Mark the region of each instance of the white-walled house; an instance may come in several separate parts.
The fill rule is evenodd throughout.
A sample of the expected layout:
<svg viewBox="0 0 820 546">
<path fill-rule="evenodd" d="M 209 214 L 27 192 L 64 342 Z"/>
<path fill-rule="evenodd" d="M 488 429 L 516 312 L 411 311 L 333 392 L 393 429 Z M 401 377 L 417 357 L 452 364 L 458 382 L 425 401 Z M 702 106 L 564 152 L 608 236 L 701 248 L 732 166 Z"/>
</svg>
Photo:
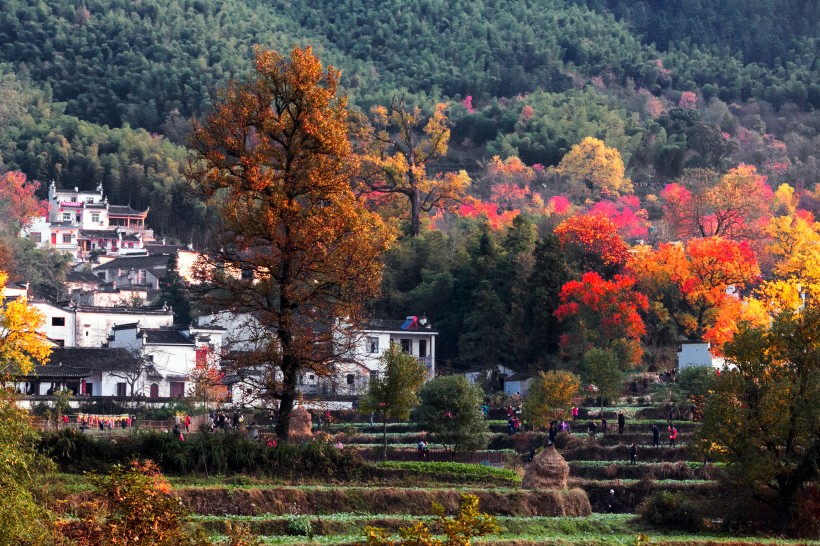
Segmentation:
<svg viewBox="0 0 820 546">
<path fill-rule="evenodd" d="M 525 396 L 529 389 L 533 380 L 530 375 L 521 373 L 515 373 L 504 378 L 504 393 L 510 396 Z"/>
<path fill-rule="evenodd" d="M 336 394 L 359 395 L 366 391 L 371 378 L 377 378 L 385 372 L 381 358 L 391 344 L 397 345 L 406 353 L 416 357 L 427 368 L 429 380 L 435 376 L 435 344 L 437 333 L 424 317 L 410 316 L 404 320 L 378 319 L 370 319 L 361 331 L 356 333 L 356 342 L 350 355 L 336 363 L 335 378 L 333 385 Z M 318 387 L 320 394 L 330 394 L 324 392 L 321 383 Z"/>
<path fill-rule="evenodd" d="M 139 323 L 133 323 L 113 326 L 108 347 L 125 349 L 139 358 L 145 368 L 138 392 L 152 398 L 161 397 L 177 398 L 187 396 L 192 388 L 192 372 L 198 367 L 208 365 L 219 366 L 224 330 L 218 327 L 198 328 L 177 328 L 173 327 L 145 328 Z"/>
<path fill-rule="evenodd" d="M 128 206 L 110 205 L 103 195 L 102 185 L 98 186 L 95 191 L 81 191 L 76 187 L 72 189 L 57 189 L 53 181 L 49 187 L 48 204 L 48 216 L 35 219 L 22 232 L 22 236 L 31 238 L 39 248 L 49 247 L 69 253 L 76 260 L 83 261 L 98 255 L 114 255 L 147 254 L 144 248 L 144 241 L 153 241 L 153 231 L 145 229 L 145 221 L 148 211 L 137 211 Z"/>
<path fill-rule="evenodd" d="M 152 309 L 148 308 L 79 306 L 73 305 L 64 306 L 41 300 L 31 300 L 30 305 L 38 309 L 45 316 L 45 324 L 38 331 L 59 346 L 72 347 L 101 347 L 107 343 L 112 327 L 116 325 L 139 322 L 147 327 L 158 327 L 173 325 L 173 313 L 171 308 Z"/>
<path fill-rule="evenodd" d="M 76 395 L 99 396 L 128 396 L 132 394 L 129 386 L 132 377 L 139 373 L 141 363 L 126 349 L 58 347 L 52 349 L 48 362 L 44 365 L 36 366 L 32 373 L 24 378 L 18 385 L 21 392 L 28 395 L 50 395 L 56 391 L 68 389 Z"/>
<path fill-rule="evenodd" d="M 726 365 L 725 358 L 714 356 L 711 352 L 709 343 L 705 342 L 693 342 L 687 341 L 681 343 L 678 353 L 678 369 L 682 370 L 688 367 L 705 366 L 710 366 L 717 369 L 723 369 Z"/>
</svg>

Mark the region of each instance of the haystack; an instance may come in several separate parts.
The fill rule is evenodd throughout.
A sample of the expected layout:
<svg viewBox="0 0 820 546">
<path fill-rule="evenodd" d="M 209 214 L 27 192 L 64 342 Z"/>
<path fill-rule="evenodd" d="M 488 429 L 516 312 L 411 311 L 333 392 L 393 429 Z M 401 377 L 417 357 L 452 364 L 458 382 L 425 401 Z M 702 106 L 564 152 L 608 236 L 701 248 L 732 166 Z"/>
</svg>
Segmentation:
<svg viewBox="0 0 820 546">
<path fill-rule="evenodd" d="M 290 436 L 300 438 L 307 438 L 312 436 L 312 429 L 311 416 L 307 409 L 303 405 L 299 405 L 292 411 L 290 421 Z"/>
<path fill-rule="evenodd" d="M 529 489 L 566 489 L 569 472 L 569 466 L 564 459 L 552 445 L 545 448 L 542 452 L 536 455 L 526 470 L 522 482 L 522 487 Z"/>
</svg>

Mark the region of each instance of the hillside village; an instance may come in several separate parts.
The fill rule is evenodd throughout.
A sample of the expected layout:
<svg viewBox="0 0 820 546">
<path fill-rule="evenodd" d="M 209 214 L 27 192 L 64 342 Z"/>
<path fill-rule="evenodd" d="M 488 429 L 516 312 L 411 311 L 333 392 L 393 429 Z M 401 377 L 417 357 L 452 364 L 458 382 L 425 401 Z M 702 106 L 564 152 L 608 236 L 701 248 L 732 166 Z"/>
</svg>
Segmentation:
<svg viewBox="0 0 820 546">
<path fill-rule="evenodd" d="M 346 2 L 171 0 L 7 0 L 0 12 L 0 457 L 0 546 L 402 545 L 777 546 L 820 543 L 820 90 L 820 8 L 817 1 L 783 0 L 700 2 L 631 0 Z"/>
</svg>

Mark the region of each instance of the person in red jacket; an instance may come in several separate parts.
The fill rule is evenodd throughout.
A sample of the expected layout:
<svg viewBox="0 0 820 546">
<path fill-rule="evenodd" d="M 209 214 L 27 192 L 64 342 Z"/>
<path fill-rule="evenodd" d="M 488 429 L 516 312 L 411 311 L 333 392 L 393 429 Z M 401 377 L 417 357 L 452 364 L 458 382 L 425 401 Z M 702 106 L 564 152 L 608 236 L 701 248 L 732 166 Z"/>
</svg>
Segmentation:
<svg viewBox="0 0 820 546">
<path fill-rule="evenodd" d="M 675 426 L 674 425 L 670 425 L 668 429 L 669 431 L 669 439 L 670 443 L 669 446 L 672 447 L 676 447 L 676 442 L 678 434 L 678 432 Z"/>
</svg>

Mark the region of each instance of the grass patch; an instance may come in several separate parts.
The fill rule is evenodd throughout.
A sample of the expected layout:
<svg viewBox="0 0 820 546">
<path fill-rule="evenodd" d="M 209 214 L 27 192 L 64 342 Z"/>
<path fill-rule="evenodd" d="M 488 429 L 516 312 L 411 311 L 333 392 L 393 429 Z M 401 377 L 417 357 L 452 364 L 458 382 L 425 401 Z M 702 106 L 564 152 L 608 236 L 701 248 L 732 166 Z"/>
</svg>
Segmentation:
<svg viewBox="0 0 820 546">
<path fill-rule="evenodd" d="M 471 480 L 490 479 L 501 479 L 520 484 L 521 478 L 515 471 L 488 466 L 465 463 L 447 462 L 386 462 L 374 463 L 376 467 L 408 471 L 423 474 L 442 474 L 457 475 Z"/>
</svg>

